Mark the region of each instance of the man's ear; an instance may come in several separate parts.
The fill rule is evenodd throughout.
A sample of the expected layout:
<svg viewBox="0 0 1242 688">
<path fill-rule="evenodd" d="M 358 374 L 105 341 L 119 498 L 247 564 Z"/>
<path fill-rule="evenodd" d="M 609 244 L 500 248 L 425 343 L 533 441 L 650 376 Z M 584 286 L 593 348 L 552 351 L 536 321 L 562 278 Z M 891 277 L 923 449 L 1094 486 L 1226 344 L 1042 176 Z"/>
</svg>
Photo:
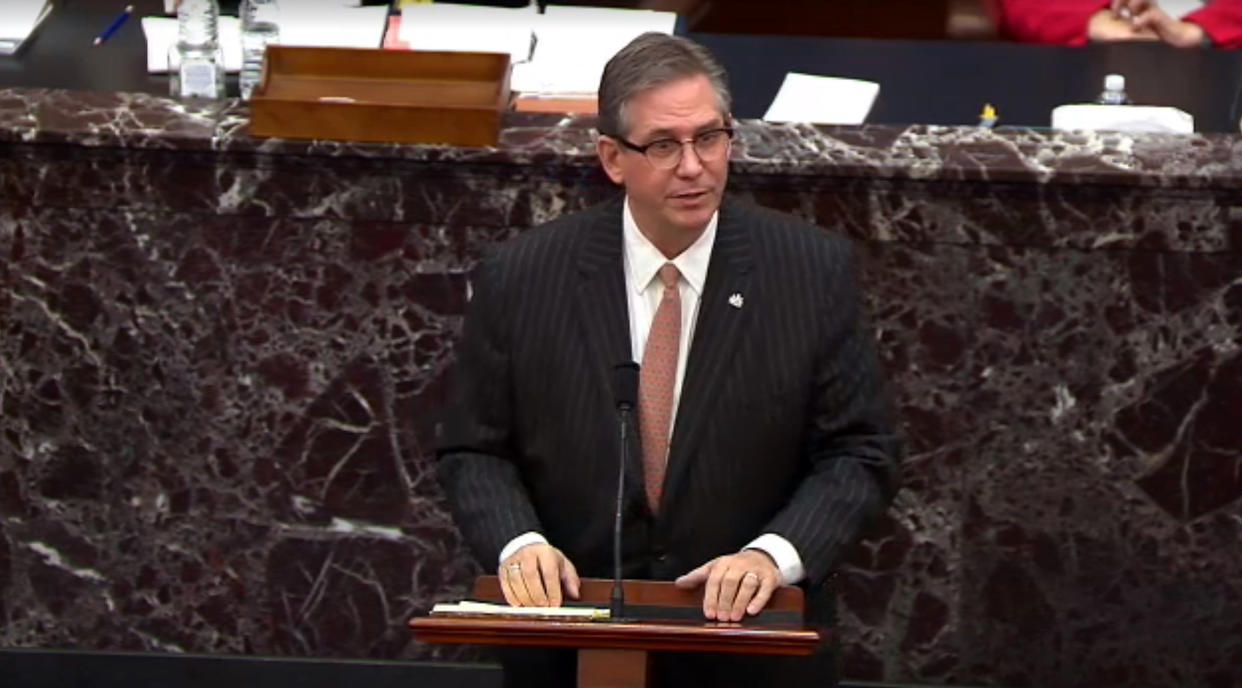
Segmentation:
<svg viewBox="0 0 1242 688">
<path fill-rule="evenodd" d="M 622 152 L 616 141 L 604 135 L 598 135 L 596 142 L 597 154 L 605 172 L 614 183 L 620 185 L 624 185 L 624 176 L 620 160 Z"/>
</svg>

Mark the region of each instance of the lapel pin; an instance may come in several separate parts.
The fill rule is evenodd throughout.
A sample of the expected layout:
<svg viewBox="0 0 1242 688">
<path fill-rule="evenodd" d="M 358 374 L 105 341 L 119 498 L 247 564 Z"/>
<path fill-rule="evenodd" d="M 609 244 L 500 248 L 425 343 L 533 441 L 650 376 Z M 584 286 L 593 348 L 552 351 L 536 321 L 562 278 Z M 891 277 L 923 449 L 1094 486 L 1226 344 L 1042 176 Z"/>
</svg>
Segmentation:
<svg viewBox="0 0 1242 688">
<path fill-rule="evenodd" d="M 728 298 L 728 303 L 733 307 L 737 309 L 741 309 L 744 303 L 744 297 L 739 293 L 734 293 Z"/>
</svg>

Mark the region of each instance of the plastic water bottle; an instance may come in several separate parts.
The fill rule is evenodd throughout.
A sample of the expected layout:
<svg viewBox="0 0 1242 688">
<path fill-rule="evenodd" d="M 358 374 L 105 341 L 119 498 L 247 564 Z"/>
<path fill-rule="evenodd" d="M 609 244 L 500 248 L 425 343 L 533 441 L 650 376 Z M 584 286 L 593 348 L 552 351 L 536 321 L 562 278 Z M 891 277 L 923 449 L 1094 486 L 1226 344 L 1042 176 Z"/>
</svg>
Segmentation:
<svg viewBox="0 0 1242 688">
<path fill-rule="evenodd" d="M 225 80 L 223 59 L 218 35 L 219 9 L 216 0 L 181 0 L 178 9 L 178 39 L 171 49 L 169 57 L 172 96 L 184 98 L 222 98 L 225 93 Z"/>
<path fill-rule="evenodd" d="M 1125 91 L 1125 77 L 1120 74 L 1109 74 L 1105 76 L 1104 85 L 1104 89 L 1096 100 L 1097 104 L 1116 105 L 1125 105 L 1131 103 Z"/>
<path fill-rule="evenodd" d="M 242 64 L 239 80 L 241 95 L 247 101 L 262 80 L 264 56 L 267 45 L 278 42 L 279 38 L 279 8 L 277 0 L 243 0 L 239 10 L 241 22 Z"/>
</svg>

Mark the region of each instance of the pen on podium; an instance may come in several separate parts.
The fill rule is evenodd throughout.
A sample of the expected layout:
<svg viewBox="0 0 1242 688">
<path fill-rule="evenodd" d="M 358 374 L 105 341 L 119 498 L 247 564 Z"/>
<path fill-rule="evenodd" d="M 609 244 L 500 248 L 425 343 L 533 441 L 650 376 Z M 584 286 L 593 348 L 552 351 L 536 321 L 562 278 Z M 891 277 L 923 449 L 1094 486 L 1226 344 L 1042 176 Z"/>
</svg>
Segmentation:
<svg viewBox="0 0 1242 688">
<path fill-rule="evenodd" d="M 130 16 L 134 9 L 133 5 L 128 5 L 110 24 L 105 30 L 94 39 L 93 44 L 99 46 L 109 39 L 125 22 Z"/>
</svg>

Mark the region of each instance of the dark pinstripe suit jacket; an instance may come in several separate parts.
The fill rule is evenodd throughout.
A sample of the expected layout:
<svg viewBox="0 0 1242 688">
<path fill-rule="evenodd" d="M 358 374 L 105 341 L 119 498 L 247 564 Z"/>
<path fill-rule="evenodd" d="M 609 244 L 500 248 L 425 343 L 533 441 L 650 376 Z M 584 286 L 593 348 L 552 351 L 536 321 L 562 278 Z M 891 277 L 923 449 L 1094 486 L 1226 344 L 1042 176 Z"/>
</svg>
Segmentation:
<svg viewBox="0 0 1242 688">
<path fill-rule="evenodd" d="M 825 579 L 868 517 L 882 510 L 892 493 L 898 449 L 886 414 L 879 371 L 860 313 L 849 242 L 782 214 L 728 200 L 722 207 L 676 418 L 659 517 L 653 517 L 644 502 L 639 452 L 628 458 L 625 556 L 626 576 L 670 579 L 720 554 L 735 552 L 764 531 L 780 534 L 797 547 L 812 587 Z M 632 359 L 622 256 L 622 201 L 618 199 L 548 223 L 504 244 L 480 266 L 458 356 L 449 407 L 438 438 L 439 472 L 460 529 L 477 556 L 490 570 L 504 544 L 529 529 L 544 533 L 587 577 L 611 575 L 611 529 L 619 451 L 610 385 L 612 365 Z M 734 294 L 743 297 L 740 309 L 729 302 Z"/>
</svg>

